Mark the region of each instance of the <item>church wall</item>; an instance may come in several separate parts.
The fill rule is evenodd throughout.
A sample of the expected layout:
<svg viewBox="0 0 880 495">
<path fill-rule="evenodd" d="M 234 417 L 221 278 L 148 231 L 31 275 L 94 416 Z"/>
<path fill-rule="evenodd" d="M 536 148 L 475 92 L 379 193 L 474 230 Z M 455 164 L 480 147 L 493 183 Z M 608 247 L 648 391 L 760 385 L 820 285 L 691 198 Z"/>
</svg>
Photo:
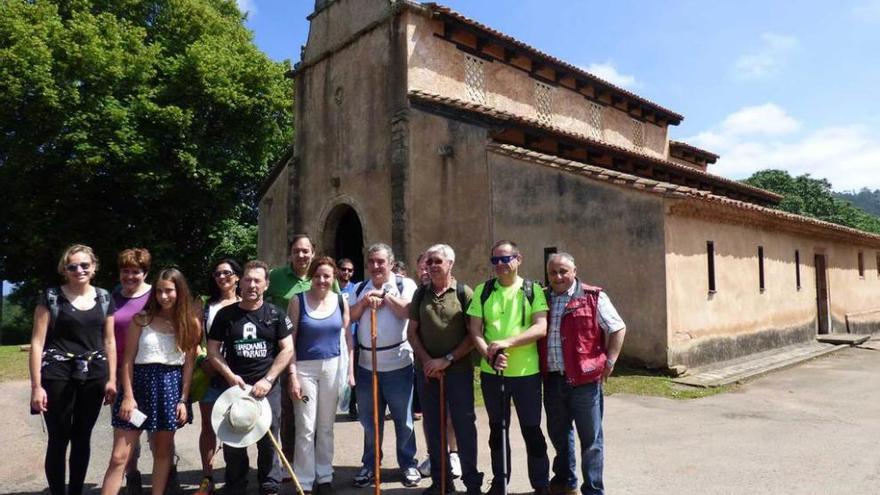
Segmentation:
<svg viewBox="0 0 880 495">
<path fill-rule="evenodd" d="M 357 33 L 370 25 L 382 21 L 383 17 L 390 11 L 390 0 L 333 0 L 324 8 L 315 14 L 310 21 L 309 34 L 302 58 L 304 63 L 310 63 L 327 52 L 334 50 L 344 43 L 348 41 Z"/>
<path fill-rule="evenodd" d="M 287 256 L 285 241 L 287 234 L 288 175 L 285 170 L 277 176 L 260 201 L 258 213 L 258 227 L 257 254 L 258 258 L 267 262 L 273 267 L 284 263 Z"/>
<path fill-rule="evenodd" d="M 434 35 L 442 31 L 442 25 L 438 22 L 407 11 L 404 15 L 408 26 L 408 89 L 425 91 L 466 101 L 475 101 L 469 97 L 465 79 L 465 58 L 467 53 L 457 48 L 455 44 Z M 656 158 L 665 159 L 667 154 L 667 127 L 644 122 L 644 147 L 633 146 L 633 120 L 627 113 L 607 104 L 602 104 L 602 131 L 596 136 L 591 125 L 589 101 L 581 94 L 559 84 L 545 83 L 553 87 L 550 124 L 555 127 L 591 137 L 596 137 L 608 143 L 632 149 Z M 526 71 L 490 58 L 482 59 L 485 73 L 486 91 L 484 105 L 531 119 L 537 119 L 535 88 L 537 80 Z"/>
<path fill-rule="evenodd" d="M 289 220 L 288 231 L 307 231 L 320 242 L 333 208 L 341 204 L 350 205 L 358 215 L 363 227 L 365 244 L 376 242 L 392 243 L 392 203 L 395 197 L 392 182 L 392 119 L 401 98 L 403 83 L 397 55 L 397 27 L 393 19 L 368 32 L 341 50 L 300 72 L 296 77 L 297 97 L 295 154 L 300 162 L 290 169 L 292 187 L 299 193 L 288 204 Z M 329 252 L 332 247 L 318 245 L 319 252 Z"/>
<path fill-rule="evenodd" d="M 873 261 L 866 258 L 866 264 L 875 270 L 859 281 L 856 265 L 857 247 L 803 235 L 796 235 L 754 226 L 730 224 L 707 218 L 695 218 L 670 215 L 666 219 L 666 267 L 670 363 L 696 367 L 774 348 L 813 340 L 817 332 L 817 302 L 814 257 L 815 253 L 825 253 L 828 259 L 828 273 L 833 331 L 845 331 L 846 313 L 880 308 L 880 284 Z M 716 292 L 710 294 L 708 282 L 707 241 L 714 241 Z M 764 248 L 765 291 L 759 289 L 758 245 Z M 800 252 L 801 289 L 796 287 L 795 250 Z M 871 320 L 880 321 L 880 314 L 861 318 L 870 329 Z"/>
<path fill-rule="evenodd" d="M 523 275 L 544 281 L 544 249 L 550 247 L 572 254 L 576 259 L 579 275 L 585 282 L 604 287 L 627 325 L 627 334 L 623 352 L 624 356 L 642 364 L 657 366 L 666 365 L 666 294 L 664 259 L 663 203 L 661 198 L 597 182 L 593 180 L 489 151 L 488 158 L 492 200 L 492 238 L 510 238 L 519 244 L 524 256 Z"/>
</svg>

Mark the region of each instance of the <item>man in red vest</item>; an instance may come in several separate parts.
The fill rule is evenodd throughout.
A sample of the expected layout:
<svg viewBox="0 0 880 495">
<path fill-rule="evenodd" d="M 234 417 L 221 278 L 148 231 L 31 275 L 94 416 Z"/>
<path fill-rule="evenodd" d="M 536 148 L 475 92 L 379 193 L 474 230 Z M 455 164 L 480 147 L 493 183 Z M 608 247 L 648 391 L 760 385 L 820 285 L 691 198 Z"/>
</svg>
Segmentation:
<svg viewBox="0 0 880 495">
<path fill-rule="evenodd" d="M 546 291 L 550 310 L 547 336 L 539 341 L 539 354 L 544 382 L 544 398 L 549 436 L 556 451 L 550 489 L 552 494 L 576 494 L 578 480 L 575 472 L 574 423 L 580 441 L 583 482 L 579 491 L 584 495 L 604 495 L 603 474 L 603 433 L 602 429 L 603 405 L 602 383 L 612 373 L 624 341 L 625 325 L 605 292 L 600 288 L 587 285 L 578 280 L 574 258 L 565 252 L 549 256 L 547 269 L 550 286 Z"/>
</svg>

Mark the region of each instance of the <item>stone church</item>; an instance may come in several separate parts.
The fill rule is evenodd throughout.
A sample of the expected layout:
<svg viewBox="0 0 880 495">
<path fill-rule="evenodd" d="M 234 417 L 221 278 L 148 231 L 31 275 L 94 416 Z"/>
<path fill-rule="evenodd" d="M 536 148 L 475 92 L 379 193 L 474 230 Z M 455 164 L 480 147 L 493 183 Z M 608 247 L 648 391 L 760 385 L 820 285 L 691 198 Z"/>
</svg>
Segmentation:
<svg viewBox="0 0 880 495">
<path fill-rule="evenodd" d="M 880 326 L 880 236 L 771 209 L 780 196 L 710 173 L 718 155 L 668 138 L 668 128 L 682 122 L 683 116 L 441 5 L 403 0 L 316 0 L 307 43 L 294 71 L 296 128 L 295 145 L 268 177 L 260 192 L 259 256 L 275 264 L 285 263 L 288 234 L 307 231 L 316 239 L 319 253 L 350 257 L 362 269 L 364 245 L 381 241 L 392 245 L 398 257 L 413 266 L 419 253 L 434 242 L 445 242 L 457 249 L 456 276 L 472 285 L 491 277 L 488 249 L 495 239 L 516 240 L 524 254 L 523 275 L 543 282 L 546 256 L 560 250 L 575 256 L 581 278 L 607 290 L 629 327 L 624 356 L 642 365 L 698 367 L 781 346 L 807 342 L 826 332 L 870 333 Z"/>
</svg>

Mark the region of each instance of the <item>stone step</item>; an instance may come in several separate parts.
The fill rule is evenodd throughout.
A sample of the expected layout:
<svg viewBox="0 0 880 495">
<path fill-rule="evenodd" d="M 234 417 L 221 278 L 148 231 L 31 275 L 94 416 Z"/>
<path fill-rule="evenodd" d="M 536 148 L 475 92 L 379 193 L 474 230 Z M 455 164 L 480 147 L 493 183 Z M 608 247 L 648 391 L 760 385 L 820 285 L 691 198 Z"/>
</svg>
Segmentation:
<svg viewBox="0 0 880 495">
<path fill-rule="evenodd" d="M 852 346 L 860 345 L 867 341 L 871 338 L 872 335 L 843 333 L 831 333 L 829 334 L 821 334 L 817 336 L 817 341 L 819 342 L 831 344 L 844 344 Z"/>
<path fill-rule="evenodd" d="M 850 343 L 838 344 L 819 342 L 811 342 L 804 344 L 796 345 L 765 352 L 737 360 L 725 362 L 711 368 L 696 369 L 687 375 L 673 379 L 673 382 L 685 385 L 700 387 L 714 387 L 723 386 L 759 376 L 777 370 L 786 368 L 811 359 L 821 356 L 849 347 Z"/>
</svg>

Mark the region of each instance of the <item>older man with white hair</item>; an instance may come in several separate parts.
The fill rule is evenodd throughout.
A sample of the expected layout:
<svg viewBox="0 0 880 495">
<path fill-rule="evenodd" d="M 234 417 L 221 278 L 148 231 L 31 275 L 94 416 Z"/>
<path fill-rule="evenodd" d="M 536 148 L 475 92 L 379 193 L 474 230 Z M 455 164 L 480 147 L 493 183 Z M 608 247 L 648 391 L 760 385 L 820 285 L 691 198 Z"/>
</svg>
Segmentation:
<svg viewBox="0 0 880 495">
<path fill-rule="evenodd" d="M 356 386 L 360 422 L 364 429 L 364 449 L 361 469 L 354 478 L 354 485 L 360 487 L 368 486 L 375 481 L 375 455 L 374 432 L 377 425 L 381 433 L 384 422 L 373 425 L 373 397 L 371 389 L 373 366 L 377 373 L 379 391 L 378 396 L 378 409 L 380 413 L 389 408 L 395 427 L 397 446 L 397 459 L 404 485 L 410 487 L 418 485 L 422 478 L 417 469 L 415 436 L 413 428 L 412 407 L 413 383 L 413 362 L 412 349 L 407 341 L 408 306 L 417 287 L 413 280 L 392 273 L 394 258 L 393 250 L 386 244 L 378 243 L 367 248 L 366 264 L 369 277 L 356 289 L 355 302 L 351 303 L 351 320 L 359 323 L 357 339 L 361 351 L 356 372 Z M 377 332 L 376 363 L 372 363 L 371 342 L 371 310 L 376 310 Z"/>
<path fill-rule="evenodd" d="M 431 281 L 417 289 L 410 306 L 408 336 L 416 357 L 416 382 L 423 410 L 433 485 L 424 493 L 428 495 L 441 494 L 441 476 L 447 476 L 447 493 L 455 492 L 449 473 L 441 472 L 441 456 L 445 455 L 440 442 L 441 430 L 447 426 L 441 423 L 440 408 L 445 407 L 452 420 L 462 472 L 468 495 L 479 494 L 483 476 L 476 468 L 477 452 L 473 384 L 473 365 L 471 359 L 473 344 L 468 332 L 466 310 L 473 295 L 472 289 L 454 278 L 452 271 L 455 260 L 454 250 L 446 244 L 437 244 L 428 248 L 423 256 Z M 445 381 L 445 405 L 440 404 L 440 377 Z"/>
<path fill-rule="evenodd" d="M 538 342 L 541 368 L 544 378 L 544 398 L 549 436 L 556 451 L 550 488 L 551 493 L 561 494 L 576 493 L 578 480 L 575 471 L 575 458 L 572 422 L 575 426 L 581 448 L 581 465 L 584 479 L 579 491 L 585 495 L 600 495 L 604 493 L 603 476 L 604 437 L 602 428 L 603 406 L 602 382 L 612 373 L 624 341 L 625 325 L 605 292 L 600 288 L 582 283 L 577 277 L 577 271 L 574 258 L 568 252 L 550 255 L 546 266 L 550 287 L 546 290 L 550 308 L 547 337 Z"/>
</svg>

